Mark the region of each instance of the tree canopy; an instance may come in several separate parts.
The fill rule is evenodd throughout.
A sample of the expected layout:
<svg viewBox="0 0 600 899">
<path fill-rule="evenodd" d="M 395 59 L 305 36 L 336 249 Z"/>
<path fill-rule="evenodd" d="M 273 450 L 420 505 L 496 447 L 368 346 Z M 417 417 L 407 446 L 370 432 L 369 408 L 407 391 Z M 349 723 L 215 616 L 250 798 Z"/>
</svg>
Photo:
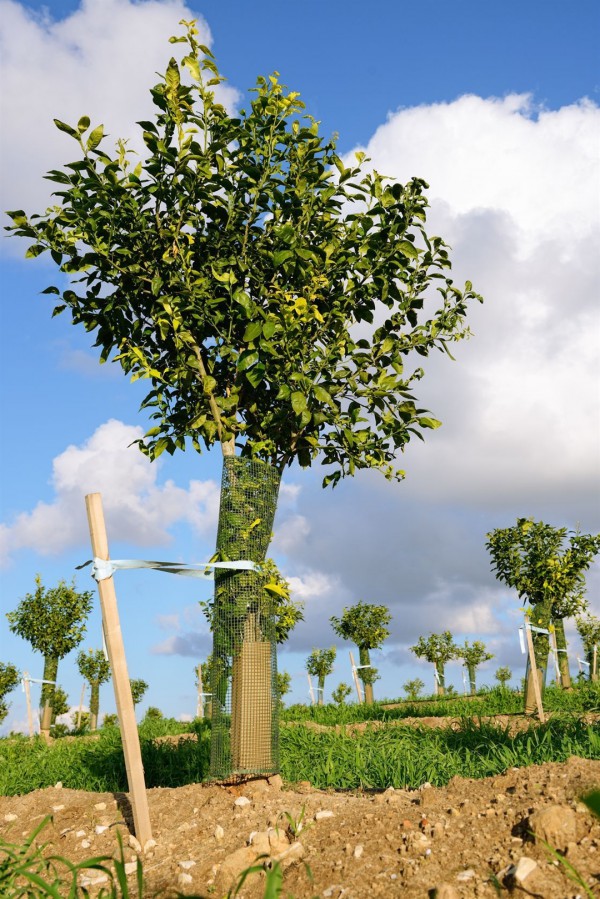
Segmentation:
<svg viewBox="0 0 600 899">
<path fill-rule="evenodd" d="M 10 630 L 30 643 L 33 649 L 39 652 L 45 657 L 51 656 L 60 659 L 65 656 L 81 642 L 86 630 L 86 620 L 91 610 L 94 595 L 92 591 L 78 592 L 75 588 L 75 582 L 68 584 L 62 579 L 56 587 L 45 589 L 38 574 L 35 579 L 36 588 L 34 593 L 25 595 L 14 611 L 7 613 Z"/>
<path fill-rule="evenodd" d="M 356 644 L 361 649 L 369 650 L 379 648 L 389 635 L 389 631 L 387 627 L 391 620 L 391 613 L 386 606 L 360 602 L 351 607 L 344 608 L 341 617 L 331 616 L 330 621 L 334 630 L 337 635 Z"/>
<path fill-rule="evenodd" d="M 453 636 L 450 631 L 445 631 L 440 634 L 431 633 L 427 638 L 420 636 L 416 645 L 409 648 L 417 657 L 422 658 L 434 664 L 438 663 L 443 664 L 452 659 L 456 658 L 460 648 L 454 642 Z"/>
<path fill-rule="evenodd" d="M 337 156 L 335 141 L 321 138 L 317 122 L 305 112 L 298 94 L 281 85 L 276 74 L 258 78 L 249 107 L 233 115 L 215 100 L 214 89 L 222 80 L 210 51 L 198 43 L 194 22 L 183 22 L 187 33 L 170 41 L 186 44 L 181 60 L 171 59 L 161 80 L 151 91 L 156 113 L 154 120 L 139 122 L 147 153 L 136 162 L 122 140 L 113 155 L 107 150 L 103 127 L 83 116 L 75 126 L 55 120 L 58 128 L 76 141 L 79 158 L 46 176 L 57 185 L 58 204 L 39 216 L 15 210 L 8 230 L 33 241 L 26 254 L 33 258 L 47 251 L 70 282 L 66 290 L 50 285 L 45 292 L 60 297 L 55 314 L 69 308 L 73 321 L 94 334 L 102 362 L 114 358 L 133 379 L 148 378 L 151 388 L 142 403 L 155 421 L 139 445 L 152 459 L 190 443 L 199 451 L 220 441 L 225 454 L 241 453 L 284 468 L 295 459 L 307 467 L 318 457 L 329 467 L 325 485 L 360 468 L 380 468 L 387 477 L 403 477 L 395 456 L 413 436 L 440 423 L 418 407 L 412 391 L 424 371 L 408 359 L 422 359 L 434 348 L 449 352 L 449 343 L 465 338 L 467 304 L 477 296 L 468 281 L 463 292 L 452 283 L 448 250 L 442 239 L 426 234 L 426 183 L 418 177 L 400 185 L 371 170 L 362 155 L 349 167 Z"/>
<path fill-rule="evenodd" d="M 11 692 L 18 683 L 21 675 L 17 668 L 13 664 L 0 662 L 0 724 L 8 713 L 9 706 L 5 699 L 8 693 Z"/>
<path fill-rule="evenodd" d="M 492 566 L 497 578 L 516 590 L 519 597 L 534 606 L 544 604 L 552 617 L 563 618 L 581 611 L 585 604 L 585 571 L 589 569 L 595 556 L 600 552 L 600 535 L 587 535 L 535 521 L 531 518 L 520 518 L 514 526 L 494 530 L 487 535 L 488 540 L 486 545 L 492 557 Z"/>
</svg>

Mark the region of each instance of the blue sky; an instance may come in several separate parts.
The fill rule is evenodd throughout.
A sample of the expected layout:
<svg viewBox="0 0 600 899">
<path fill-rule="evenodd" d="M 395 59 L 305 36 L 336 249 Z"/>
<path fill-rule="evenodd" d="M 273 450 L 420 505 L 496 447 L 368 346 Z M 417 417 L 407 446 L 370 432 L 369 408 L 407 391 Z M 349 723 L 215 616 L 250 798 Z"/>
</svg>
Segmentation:
<svg viewBox="0 0 600 899">
<path fill-rule="evenodd" d="M 23 4 L 0 0 L 0 46 L 2 50 L 2 207 L 41 211 L 50 200 L 43 172 L 70 160 L 71 146 L 51 125 L 52 117 L 73 121 L 86 112 L 115 136 L 133 134 L 130 125 L 150 112 L 147 90 L 172 53 L 166 37 L 178 30 L 178 19 L 196 17 L 230 85 L 224 99 L 233 108 L 259 75 L 277 70 L 328 133 L 337 132 L 342 154 L 365 148 L 377 169 L 402 181 L 416 174 L 430 182 L 430 229 L 452 244 L 457 282 L 470 277 L 487 302 L 471 314 L 472 339 L 457 349 L 457 361 L 431 358 L 418 397 L 445 426 L 405 454 L 406 482 L 392 486 L 376 474 L 365 474 L 330 492 L 320 490 L 321 472 L 286 472 L 272 551 L 305 606 L 306 619 L 280 656 L 280 667 L 293 673 L 293 700 L 306 699 L 305 658 L 311 648 L 335 642 L 327 619 L 358 599 L 390 605 L 394 616 L 390 639 L 377 660 L 382 675 L 378 695 L 397 696 L 408 677 L 421 676 L 430 687 L 431 672 L 407 651 L 419 634 L 450 627 L 459 640 L 482 638 L 497 655 L 480 674 L 487 683 L 500 663 L 519 671 L 518 600 L 492 578 L 484 545 L 486 532 L 525 515 L 590 532 L 600 531 L 599 475 L 600 441 L 598 280 L 600 85 L 595 43 L 600 16 L 596 2 L 550 2 L 372 3 L 179 2 L 99 0 Z M 127 445 L 147 423 L 138 409 L 144 388 L 129 383 L 114 366 L 98 367 L 90 339 L 62 317 L 50 319 L 51 302 L 39 292 L 56 278 L 45 258 L 26 263 L 19 241 L 5 239 L 0 249 L 2 304 L 0 363 L 3 388 L 1 549 L 2 613 L 33 588 L 36 571 L 49 586 L 90 556 L 84 512 L 84 493 L 100 490 L 105 498 L 112 557 L 206 560 L 214 550 L 220 469 L 219 453 L 182 455 L 151 465 Z M 195 711 L 193 668 L 207 653 L 210 639 L 196 602 L 208 595 L 209 585 L 149 572 L 127 572 L 115 578 L 131 675 L 150 682 L 145 702 L 177 716 Z M 11 633 L 0 617 L 0 658 L 41 677 L 41 659 Z M 60 663 L 59 681 L 77 703 L 81 685 L 73 654 Z M 337 667 L 326 688 L 350 679 L 347 645 L 339 643 Z M 22 693 L 15 691 L 5 728 L 22 726 L 25 717 Z M 597 565 L 588 576 L 590 607 L 600 614 L 600 576 Z M 83 647 L 99 645 L 98 611 L 94 611 Z M 109 686 L 100 697 L 104 712 L 115 708 Z M 449 680 L 461 687 L 460 666 L 449 665 Z M 95 586 L 87 574 L 78 574 L 79 588 Z"/>
</svg>

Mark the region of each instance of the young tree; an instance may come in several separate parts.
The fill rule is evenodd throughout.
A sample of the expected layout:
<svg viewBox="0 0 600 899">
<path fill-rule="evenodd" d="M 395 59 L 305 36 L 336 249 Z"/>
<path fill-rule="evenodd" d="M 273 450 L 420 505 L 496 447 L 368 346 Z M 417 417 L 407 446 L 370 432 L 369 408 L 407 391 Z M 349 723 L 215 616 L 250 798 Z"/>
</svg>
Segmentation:
<svg viewBox="0 0 600 899">
<path fill-rule="evenodd" d="M 502 666 L 497 669 L 494 675 L 495 679 L 499 682 L 502 689 L 506 689 L 506 685 L 512 677 L 512 673 L 511 669 L 507 666 Z"/>
<path fill-rule="evenodd" d="M 357 645 L 359 652 L 359 663 L 358 674 L 364 686 L 366 704 L 372 704 L 374 700 L 373 691 L 373 684 L 379 676 L 376 669 L 370 665 L 370 650 L 379 648 L 389 634 L 387 627 L 391 619 L 391 614 L 387 607 L 359 602 L 355 606 L 344 608 L 341 618 L 331 616 L 330 621 L 335 633 L 342 638 L 353 642 Z"/>
<path fill-rule="evenodd" d="M 576 619 L 576 624 L 579 635 L 582 641 L 584 650 L 589 667 L 589 679 L 595 682 L 598 681 L 598 668 L 600 665 L 600 619 L 589 613 L 585 618 L 581 617 Z"/>
<path fill-rule="evenodd" d="M 153 706 L 149 706 L 144 716 L 144 720 L 148 721 L 157 720 L 161 720 L 165 718 L 162 712 L 159 708 Z"/>
<path fill-rule="evenodd" d="M 130 685 L 134 706 L 141 702 L 148 688 L 148 683 L 141 679 L 130 679 Z"/>
<path fill-rule="evenodd" d="M 475 641 L 471 644 L 466 640 L 464 646 L 459 648 L 458 657 L 463 659 L 468 672 L 471 696 L 476 694 L 476 670 L 480 664 L 493 658 L 493 654 L 486 651 L 485 644 L 481 641 Z"/>
<path fill-rule="evenodd" d="M 0 662 L 0 724 L 6 718 L 9 708 L 9 704 L 4 700 L 8 693 L 12 691 L 19 682 L 21 675 L 17 668 L 10 663 L 4 663 Z"/>
<path fill-rule="evenodd" d="M 282 470 L 295 461 L 306 468 L 319 457 L 329 469 L 324 486 L 363 468 L 378 468 L 389 478 L 403 478 L 396 456 L 413 436 L 440 424 L 419 407 L 412 391 L 424 372 L 412 362 L 465 337 L 467 305 L 477 297 L 468 281 L 463 293 L 451 282 L 449 253 L 442 239 L 426 235 L 426 183 L 417 177 L 402 186 L 367 168 L 360 153 L 356 165 L 344 166 L 332 140 L 324 140 L 295 92 L 287 92 L 274 76 L 259 78 L 249 107 L 232 116 L 215 99 L 213 88 L 222 80 L 210 51 L 198 44 L 195 23 L 185 23 L 187 34 L 171 41 L 187 44 L 181 62 L 173 58 L 151 94 L 157 109 L 155 120 L 140 122 L 147 153 L 134 167 L 122 141 L 115 156 L 103 149 L 103 125 L 92 128 L 84 115 L 75 127 L 58 121 L 56 126 L 77 142 L 78 160 L 47 176 L 59 186 L 59 205 L 38 217 L 13 210 L 11 232 L 31 239 L 29 258 L 49 251 L 56 265 L 74 281 L 62 290 L 52 285 L 46 292 L 61 297 L 54 313 L 69 309 L 74 323 L 95 334 L 102 362 L 114 358 L 133 379 L 148 378 L 151 387 L 143 403 L 154 422 L 139 446 L 152 459 L 190 444 L 198 451 L 220 444 L 224 459 L 217 553 L 222 561 L 247 559 L 262 564 L 268 548 Z M 256 610 L 264 580 L 260 571 L 227 571 L 216 574 L 214 652 L 217 668 L 239 680 L 253 670 L 255 693 L 273 682 L 270 671 L 257 673 L 262 657 L 274 668 L 275 636 L 272 622 Z M 244 769 L 238 758 L 215 761 L 216 749 L 230 744 L 221 734 L 228 718 L 222 689 L 214 702 L 212 771 Z M 247 764 L 250 770 L 273 769 L 274 758 Z M 232 703 L 249 692 L 242 682 L 231 689 Z M 248 719 L 250 742 L 254 744 L 257 722 Z M 271 641 L 272 655 L 257 646 Z M 232 707 L 233 730 L 238 712 Z"/>
<path fill-rule="evenodd" d="M 287 672 L 281 672 L 277 671 L 277 693 L 280 704 L 283 706 L 283 697 L 291 691 L 291 675 Z"/>
<path fill-rule="evenodd" d="M 584 573 L 600 550 L 600 535 L 584 535 L 522 517 L 515 526 L 494 530 L 487 534 L 488 541 L 486 545 L 492 557 L 492 567 L 498 579 L 516 590 L 519 597 L 529 604 L 527 612 L 532 624 L 546 630 L 550 628 L 553 616 L 562 680 L 570 684 L 564 627 L 562 614 L 572 614 L 582 607 L 585 583 Z M 542 671 L 548 666 L 549 640 L 546 634 L 532 631 L 535 658 L 541 685 Z M 525 712 L 532 713 L 536 708 L 533 687 L 533 679 L 530 672 L 525 693 Z"/>
<path fill-rule="evenodd" d="M 313 649 L 306 663 L 306 669 L 309 675 L 316 677 L 318 681 L 318 704 L 323 706 L 324 700 L 324 688 L 325 678 L 332 672 L 337 651 L 335 645 L 327 649 Z"/>
<path fill-rule="evenodd" d="M 64 690 L 60 686 L 56 686 L 54 691 L 52 713 L 51 726 L 55 726 L 57 717 L 68 713 L 70 709 L 70 705 L 68 696 Z"/>
<path fill-rule="evenodd" d="M 77 664 L 80 675 L 90 684 L 90 730 L 95 731 L 98 726 L 99 704 L 99 696 L 100 686 L 109 680 L 111 675 L 110 665 L 102 650 L 90 650 L 88 652 L 80 651 L 77 657 Z"/>
<path fill-rule="evenodd" d="M 419 678 L 417 678 L 406 682 L 403 686 L 403 688 L 407 695 L 407 700 L 414 700 L 418 699 L 420 693 L 421 693 L 425 686 L 424 682 Z"/>
<path fill-rule="evenodd" d="M 332 692 L 332 698 L 335 703 L 339 706 L 343 705 L 348 697 L 352 693 L 352 689 L 347 683 L 341 682 Z"/>
<path fill-rule="evenodd" d="M 435 695 L 444 695 L 446 691 L 445 684 L 445 665 L 448 661 L 457 657 L 460 648 L 454 642 L 451 631 L 445 631 L 440 634 L 431 633 L 427 638 L 420 636 L 417 644 L 409 648 L 417 657 L 425 659 L 435 665 Z"/>
<path fill-rule="evenodd" d="M 40 726 L 42 734 L 48 735 L 52 718 L 53 701 L 59 660 L 63 658 L 81 642 L 86 630 L 85 620 L 91 611 L 94 593 L 90 591 L 76 592 L 74 581 L 69 585 L 62 579 L 55 588 L 45 588 L 37 574 L 35 592 L 24 597 L 14 611 L 7 614 L 10 630 L 30 643 L 33 649 L 44 656 L 43 680 L 50 682 L 42 684 Z"/>
</svg>

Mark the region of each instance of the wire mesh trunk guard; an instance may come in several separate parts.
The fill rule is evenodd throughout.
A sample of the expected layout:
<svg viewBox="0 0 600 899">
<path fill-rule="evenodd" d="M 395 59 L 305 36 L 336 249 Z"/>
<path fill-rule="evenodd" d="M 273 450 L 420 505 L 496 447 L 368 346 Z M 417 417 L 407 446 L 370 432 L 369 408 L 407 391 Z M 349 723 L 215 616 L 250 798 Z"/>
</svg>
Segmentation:
<svg viewBox="0 0 600 899">
<path fill-rule="evenodd" d="M 211 669 L 212 717 L 210 777 L 220 780 L 247 775 L 276 773 L 279 767 L 276 633 L 273 598 L 265 589 L 266 576 L 261 572 L 221 570 L 215 573 L 215 588 L 213 612 L 213 660 Z M 264 562 L 271 537 L 281 475 L 278 469 L 265 462 L 234 456 L 224 457 L 217 542 L 219 557 L 224 561 L 247 559 L 259 564 Z"/>
</svg>

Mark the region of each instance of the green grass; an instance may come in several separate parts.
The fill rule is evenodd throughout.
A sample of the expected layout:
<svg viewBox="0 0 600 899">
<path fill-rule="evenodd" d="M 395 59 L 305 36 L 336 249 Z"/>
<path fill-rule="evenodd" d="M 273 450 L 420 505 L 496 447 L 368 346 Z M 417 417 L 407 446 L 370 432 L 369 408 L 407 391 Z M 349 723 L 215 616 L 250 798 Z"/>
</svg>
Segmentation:
<svg viewBox="0 0 600 899">
<path fill-rule="evenodd" d="M 446 717 L 485 716 L 518 714 L 523 712 L 523 696 L 515 691 L 495 687 L 471 697 L 450 696 L 442 699 L 430 698 L 413 701 L 398 699 L 385 700 L 369 706 L 353 704 L 316 706 L 294 705 L 283 710 L 282 721 L 309 721 L 332 726 L 337 724 L 358 723 L 368 721 L 389 721 L 412 717 Z M 571 693 L 550 685 L 544 692 L 544 709 L 549 712 L 559 712 L 584 713 L 588 711 L 600 711 L 600 684 L 586 683 L 575 686 Z M 390 704 L 397 704 L 396 708 L 383 708 Z"/>
<path fill-rule="evenodd" d="M 600 727 L 596 724 L 586 724 L 573 715 L 560 715 L 541 726 L 532 724 L 526 731 L 510 734 L 508 728 L 485 722 L 463 719 L 460 729 L 442 728 L 432 729 L 397 725 L 392 728 L 368 728 L 362 733 L 317 732 L 302 725 L 282 728 L 280 735 L 281 773 L 287 781 L 309 780 L 319 788 L 353 789 L 357 788 L 416 787 L 425 781 L 442 786 L 455 775 L 476 778 L 497 774 L 509 768 L 564 760 L 573 755 L 600 760 Z M 65 787 L 100 792 L 118 792 L 127 790 L 126 775 L 118 729 L 112 727 L 95 740 L 76 739 L 71 741 L 58 740 L 50 746 L 40 739 L 0 740 L 0 795 L 17 795 L 62 782 Z M 198 735 L 198 742 L 158 743 L 141 734 L 141 746 L 147 787 L 178 787 L 208 778 L 210 726 L 205 720 L 191 725 Z"/>
</svg>

